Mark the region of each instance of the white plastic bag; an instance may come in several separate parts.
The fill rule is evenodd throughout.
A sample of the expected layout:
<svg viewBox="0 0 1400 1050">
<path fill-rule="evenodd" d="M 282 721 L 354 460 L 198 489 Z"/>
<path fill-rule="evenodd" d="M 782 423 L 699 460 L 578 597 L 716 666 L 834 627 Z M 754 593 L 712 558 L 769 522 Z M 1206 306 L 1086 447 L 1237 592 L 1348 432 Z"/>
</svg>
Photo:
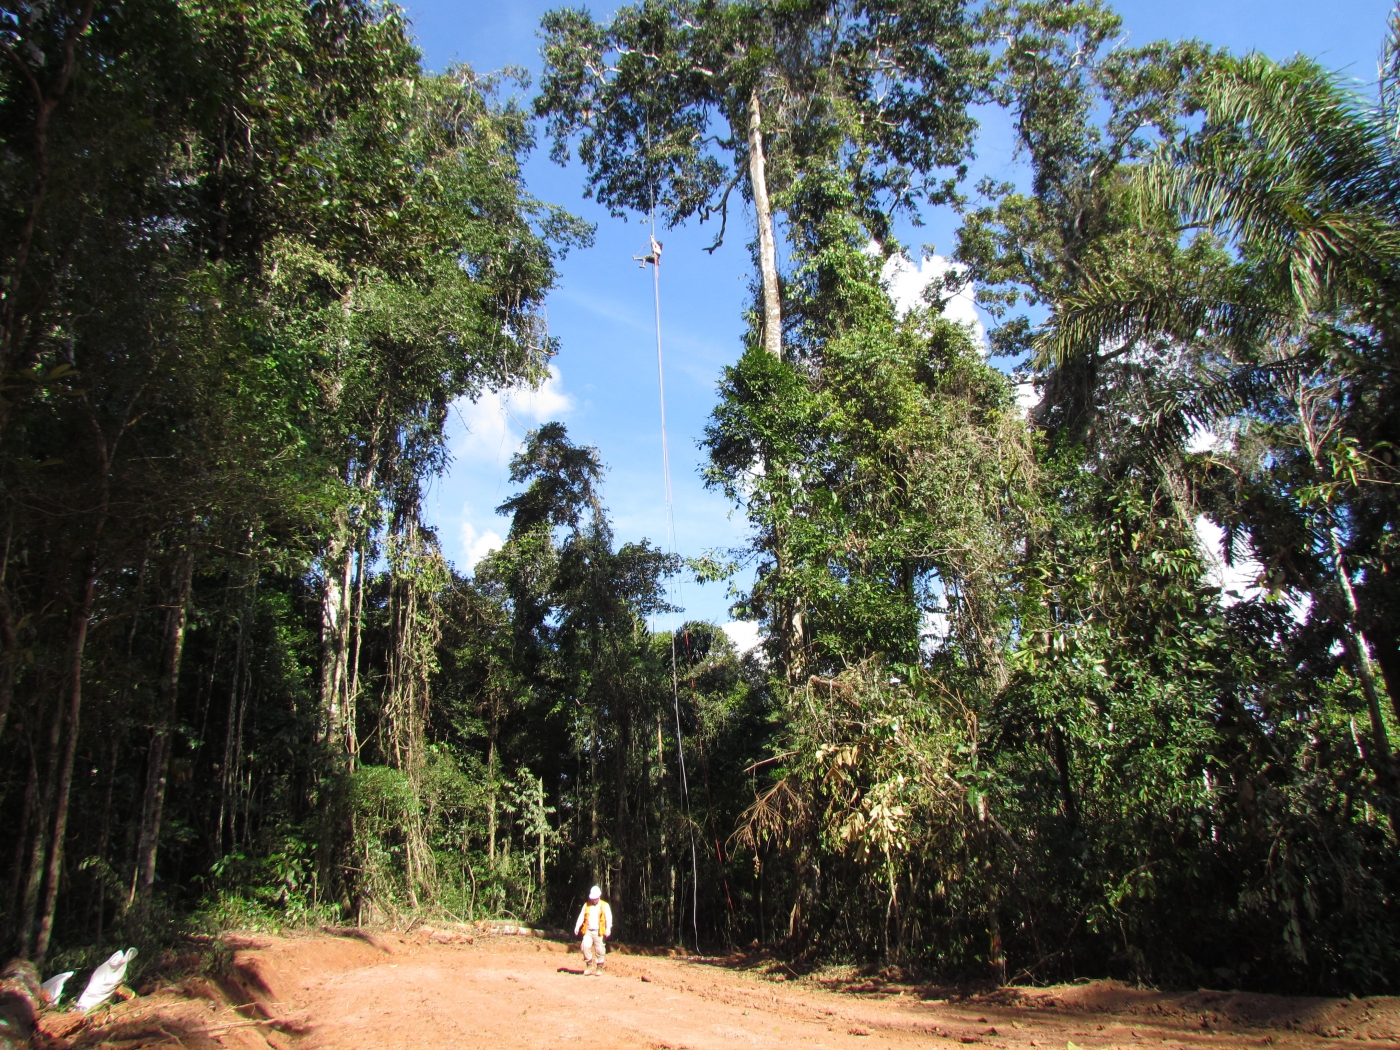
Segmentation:
<svg viewBox="0 0 1400 1050">
<path fill-rule="evenodd" d="M 57 1005 L 62 995 L 66 982 L 74 975 L 74 971 L 68 971 L 56 975 L 44 982 L 41 987 L 44 999 L 50 1005 Z"/>
<path fill-rule="evenodd" d="M 122 982 L 129 964 L 137 956 L 137 948 L 131 947 L 126 952 L 118 951 L 95 969 L 84 992 L 75 1005 L 76 1009 L 86 1012 L 91 1010 L 105 1002 Z"/>
</svg>

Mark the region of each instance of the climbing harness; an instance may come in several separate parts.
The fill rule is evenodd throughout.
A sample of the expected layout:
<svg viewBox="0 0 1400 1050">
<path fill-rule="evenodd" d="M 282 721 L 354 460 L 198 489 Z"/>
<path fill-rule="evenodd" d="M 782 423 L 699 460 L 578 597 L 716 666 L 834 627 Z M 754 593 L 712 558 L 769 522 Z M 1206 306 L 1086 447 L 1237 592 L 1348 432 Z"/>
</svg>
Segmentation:
<svg viewBox="0 0 1400 1050">
<path fill-rule="evenodd" d="M 663 247 L 661 242 L 657 241 L 653 230 L 650 239 L 650 253 L 642 256 L 634 255 L 633 259 L 639 262 L 639 268 L 645 269 L 648 264 L 652 264 L 657 268 L 659 281 L 659 269 Z M 664 397 L 663 399 L 663 410 L 664 408 Z"/>
</svg>

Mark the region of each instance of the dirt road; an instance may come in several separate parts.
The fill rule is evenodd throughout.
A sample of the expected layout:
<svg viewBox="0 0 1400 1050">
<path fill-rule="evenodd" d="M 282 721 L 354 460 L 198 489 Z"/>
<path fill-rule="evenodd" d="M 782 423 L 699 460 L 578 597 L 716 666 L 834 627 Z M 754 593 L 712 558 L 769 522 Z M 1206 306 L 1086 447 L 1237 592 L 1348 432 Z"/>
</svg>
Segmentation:
<svg viewBox="0 0 1400 1050">
<path fill-rule="evenodd" d="M 45 1024 L 49 1047 L 181 1047 L 185 1050 L 266 1050 L 553 1050 L 579 1045 L 587 1050 L 775 1048 L 950 1048 L 976 1043 L 999 1049 L 1131 1047 L 1192 1050 L 1203 1047 L 1400 1046 L 1400 999 L 1298 999 L 1207 991 L 1173 994 L 1136 990 L 1109 982 L 1041 989 L 1009 989 L 970 998 L 836 973 L 797 979 L 773 962 L 689 959 L 614 952 L 603 977 L 583 977 L 580 956 L 567 945 L 529 937 L 421 927 L 412 934 L 346 932 L 290 938 L 237 938 L 234 970 L 219 981 L 197 978 L 153 989 L 78 1030 L 67 1031 L 59 1014 Z"/>
</svg>

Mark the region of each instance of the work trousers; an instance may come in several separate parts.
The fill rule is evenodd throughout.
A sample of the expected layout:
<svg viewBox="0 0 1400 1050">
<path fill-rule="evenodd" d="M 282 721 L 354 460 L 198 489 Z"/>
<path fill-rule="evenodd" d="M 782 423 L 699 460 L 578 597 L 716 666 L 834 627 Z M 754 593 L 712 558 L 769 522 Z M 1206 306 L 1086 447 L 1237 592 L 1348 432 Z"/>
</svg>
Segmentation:
<svg viewBox="0 0 1400 1050">
<path fill-rule="evenodd" d="M 606 951 L 605 939 L 597 932 L 586 930 L 583 935 L 582 942 L 582 951 L 586 962 L 603 965 Z"/>
</svg>

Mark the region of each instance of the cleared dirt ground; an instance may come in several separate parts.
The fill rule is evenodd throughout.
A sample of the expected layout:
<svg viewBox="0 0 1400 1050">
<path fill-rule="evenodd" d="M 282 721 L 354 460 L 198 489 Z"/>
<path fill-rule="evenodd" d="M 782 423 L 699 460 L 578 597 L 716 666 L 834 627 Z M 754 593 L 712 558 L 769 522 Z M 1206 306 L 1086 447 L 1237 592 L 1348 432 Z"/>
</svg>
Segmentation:
<svg viewBox="0 0 1400 1050">
<path fill-rule="evenodd" d="M 576 948 L 534 937 L 463 927 L 420 927 L 411 933 L 334 931 L 299 937 L 229 937 L 236 954 L 230 976 L 217 981 L 199 977 L 143 989 L 146 994 L 99 1014 L 79 1029 L 67 1014 L 47 1015 L 40 1044 L 50 1048 L 143 1047 L 266 1050 L 445 1050 L 693 1048 L 944 1048 L 983 1043 L 990 1048 L 1211 1047 L 1400 1046 L 1400 999 L 1301 999 L 1223 992 L 1160 993 L 1105 982 L 1046 988 L 1009 988 L 978 995 L 829 974 L 798 978 L 770 959 L 698 959 L 613 951 L 604 977 L 584 977 Z"/>
</svg>

